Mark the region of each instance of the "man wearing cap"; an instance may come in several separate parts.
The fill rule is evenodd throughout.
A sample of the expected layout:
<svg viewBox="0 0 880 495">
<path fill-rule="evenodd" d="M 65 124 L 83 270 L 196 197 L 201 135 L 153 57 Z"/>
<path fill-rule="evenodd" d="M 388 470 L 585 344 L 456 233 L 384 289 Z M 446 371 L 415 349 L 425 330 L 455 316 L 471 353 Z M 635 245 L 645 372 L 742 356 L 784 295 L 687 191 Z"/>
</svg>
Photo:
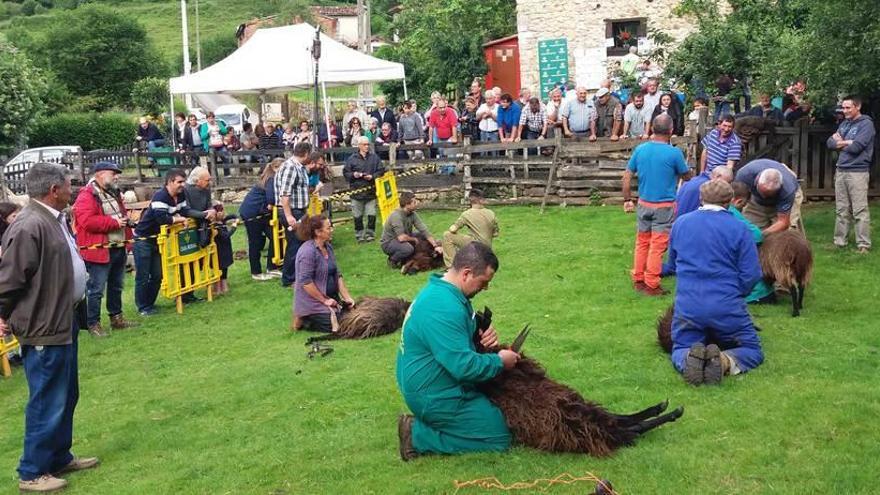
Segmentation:
<svg viewBox="0 0 880 495">
<path fill-rule="evenodd" d="M 600 137 L 610 137 L 610 140 L 614 141 L 618 140 L 623 122 L 623 111 L 622 106 L 618 98 L 612 95 L 608 88 L 602 87 L 596 92 L 595 107 L 595 111 L 591 125 L 594 134 Z"/>
<path fill-rule="evenodd" d="M 702 185 L 700 190 L 703 206 L 697 210 L 679 217 L 672 228 L 669 262 L 677 274 L 672 331 L 673 348 L 671 355 L 672 363 L 688 383 L 694 385 L 720 383 L 723 376 L 743 373 L 760 365 L 764 358 L 760 341 L 747 310 L 745 298 L 762 276 L 755 242 L 748 228 L 727 209 L 734 195 L 732 187 L 724 180 L 712 180 Z"/>
<path fill-rule="evenodd" d="M 77 244 L 89 275 L 87 287 L 87 321 L 89 334 L 96 337 L 107 336 L 100 322 L 101 304 L 105 287 L 107 292 L 106 308 L 110 317 L 111 329 L 122 329 L 135 326 L 123 317 L 122 298 L 128 242 L 132 237 L 128 216 L 118 188 L 118 177 L 122 170 L 115 162 L 101 161 L 96 164 L 93 177 L 79 192 L 73 208 L 74 223 Z"/>
</svg>

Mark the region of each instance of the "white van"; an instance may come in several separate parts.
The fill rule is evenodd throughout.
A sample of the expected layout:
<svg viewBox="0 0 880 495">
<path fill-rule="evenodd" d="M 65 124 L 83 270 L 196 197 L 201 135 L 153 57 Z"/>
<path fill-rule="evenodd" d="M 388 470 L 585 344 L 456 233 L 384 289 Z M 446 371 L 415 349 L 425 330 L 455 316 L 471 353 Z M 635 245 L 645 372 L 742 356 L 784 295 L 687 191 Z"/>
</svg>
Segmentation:
<svg viewBox="0 0 880 495">
<path fill-rule="evenodd" d="M 215 118 L 224 121 L 228 127 L 233 127 L 238 134 L 242 133 L 243 122 L 249 122 L 255 127 L 259 122 L 258 116 L 251 112 L 245 104 L 232 104 L 230 105 L 223 105 L 218 107 L 214 110 Z"/>
<path fill-rule="evenodd" d="M 33 163 L 46 162 L 63 164 L 72 170 L 72 164 L 64 161 L 65 154 L 70 153 L 75 153 L 83 151 L 79 146 L 51 146 L 47 147 L 32 148 L 22 151 L 6 163 L 3 168 L 3 173 L 9 189 L 18 194 L 25 193 L 24 178 Z"/>
</svg>

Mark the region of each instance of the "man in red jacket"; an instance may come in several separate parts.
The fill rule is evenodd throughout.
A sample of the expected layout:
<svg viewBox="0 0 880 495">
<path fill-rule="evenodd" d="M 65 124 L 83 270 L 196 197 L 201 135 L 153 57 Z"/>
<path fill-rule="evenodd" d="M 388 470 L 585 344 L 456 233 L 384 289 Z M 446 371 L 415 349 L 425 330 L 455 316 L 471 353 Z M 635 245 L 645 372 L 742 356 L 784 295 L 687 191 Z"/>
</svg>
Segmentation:
<svg viewBox="0 0 880 495">
<path fill-rule="evenodd" d="M 122 294 L 126 264 L 127 242 L 132 236 L 129 220 L 118 187 L 118 176 L 122 171 L 117 164 L 109 161 L 96 163 L 94 176 L 79 192 L 73 208 L 78 246 L 89 275 L 87 294 L 88 332 L 95 337 L 108 336 L 100 324 L 100 311 L 105 285 L 107 290 L 107 309 L 110 316 L 111 328 L 122 329 L 134 326 L 131 322 L 126 321 L 122 313 Z"/>
</svg>

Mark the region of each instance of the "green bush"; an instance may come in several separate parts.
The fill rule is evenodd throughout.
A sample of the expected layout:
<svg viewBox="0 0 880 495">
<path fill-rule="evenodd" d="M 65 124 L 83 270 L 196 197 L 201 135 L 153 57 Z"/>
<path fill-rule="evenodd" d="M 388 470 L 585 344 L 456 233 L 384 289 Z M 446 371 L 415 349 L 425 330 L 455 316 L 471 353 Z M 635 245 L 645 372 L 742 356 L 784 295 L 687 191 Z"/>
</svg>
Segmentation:
<svg viewBox="0 0 880 495">
<path fill-rule="evenodd" d="M 30 16 L 34 14 L 38 3 L 34 0 L 25 0 L 21 4 L 21 14 L 26 16 Z"/>
<path fill-rule="evenodd" d="M 80 145 L 84 150 L 105 149 L 114 149 L 132 145 L 136 131 L 136 117 L 125 113 L 64 113 L 40 119 L 35 124 L 29 136 L 29 147 L 60 145 Z"/>
<path fill-rule="evenodd" d="M 168 80 L 163 78 L 151 77 L 147 77 L 134 83 L 131 93 L 130 104 L 135 108 L 140 110 L 145 113 L 155 116 L 160 115 L 167 107 L 169 97 Z"/>
</svg>

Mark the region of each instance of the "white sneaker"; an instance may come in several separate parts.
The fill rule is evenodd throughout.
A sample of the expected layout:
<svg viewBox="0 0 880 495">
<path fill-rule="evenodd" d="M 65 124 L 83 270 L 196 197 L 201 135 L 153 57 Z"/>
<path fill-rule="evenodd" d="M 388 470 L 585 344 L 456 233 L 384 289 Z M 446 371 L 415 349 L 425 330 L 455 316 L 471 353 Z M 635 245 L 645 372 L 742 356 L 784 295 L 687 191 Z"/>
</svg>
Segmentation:
<svg viewBox="0 0 880 495">
<path fill-rule="evenodd" d="M 271 275 L 267 273 L 263 273 L 259 274 L 256 274 L 252 275 L 252 279 L 258 281 L 268 281 L 273 279 L 274 277 Z"/>
<path fill-rule="evenodd" d="M 19 490 L 22 492 L 33 492 L 42 493 L 51 492 L 63 489 L 68 485 L 67 480 L 56 478 L 47 474 L 35 479 L 27 481 L 21 480 L 19 482 Z"/>
<path fill-rule="evenodd" d="M 283 273 L 279 270 L 270 270 L 266 272 L 266 274 L 274 278 L 281 278 Z"/>
</svg>

